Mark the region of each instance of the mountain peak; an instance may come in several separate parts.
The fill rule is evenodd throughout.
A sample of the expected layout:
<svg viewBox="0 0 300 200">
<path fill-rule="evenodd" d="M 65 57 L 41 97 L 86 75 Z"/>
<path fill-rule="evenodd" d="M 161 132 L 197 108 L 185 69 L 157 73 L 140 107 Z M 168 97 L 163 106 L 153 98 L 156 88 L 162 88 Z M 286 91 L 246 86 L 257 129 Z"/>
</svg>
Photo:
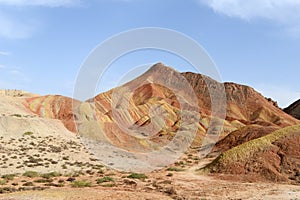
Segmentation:
<svg viewBox="0 0 300 200">
<path fill-rule="evenodd" d="M 159 62 L 153 65 L 153 66 L 149 68 L 148 72 L 163 72 L 176 71 L 175 69 L 169 66 L 167 66 L 163 63 L 161 62 Z"/>
</svg>

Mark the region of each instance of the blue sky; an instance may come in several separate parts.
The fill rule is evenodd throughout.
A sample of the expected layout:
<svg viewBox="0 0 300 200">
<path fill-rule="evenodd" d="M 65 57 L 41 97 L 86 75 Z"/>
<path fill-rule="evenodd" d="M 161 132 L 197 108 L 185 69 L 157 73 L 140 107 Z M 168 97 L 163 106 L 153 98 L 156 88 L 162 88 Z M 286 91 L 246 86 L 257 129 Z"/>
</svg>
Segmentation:
<svg viewBox="0 0 300 200">
<path fill-rule="evenodd" d="M 145 27 L 159 27 L 171 29 L 184 33 L 192 38 L 205 48 L 218 67 L 223 81 L 230 81 L 250 85 L 267 96 L 277 100 L 283 108 L 300 97 L 300 86 L 299 82 L 300 66 L 300 0 L 254 0 L 250 1 L 234 0 L 133 0 L 0 0 L 0 88 L 21 89 L 40 94 L 60 94 L 68 96 L 72 96 L 74 82 L 81 65 L 93 49 L 99 44 L 111 36 L 130 29 Z M 133 67 L 151 63 L 162 62 L 181 71 L 193 71 L 192 67 L 183 59 L 166 52 L 146 50 L 122 57 L 114 63 L 100 81 L 98 90 L 103 91 L 115 86 L 121 78 Z"/>
</svg>

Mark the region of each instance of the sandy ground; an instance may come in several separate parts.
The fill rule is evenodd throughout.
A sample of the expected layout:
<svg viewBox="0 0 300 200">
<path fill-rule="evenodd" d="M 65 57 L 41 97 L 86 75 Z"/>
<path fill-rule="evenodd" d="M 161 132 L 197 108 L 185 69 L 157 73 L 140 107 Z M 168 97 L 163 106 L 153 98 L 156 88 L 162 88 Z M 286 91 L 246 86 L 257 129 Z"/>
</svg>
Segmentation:
<svg viewBox="0 0 300 200">
<path fill-rule="evenodd" d="M 54 189 L 38 192 L 22 192 L 9 195 L 6 195 L 6 197 L 0 197 L 1 200 L 58 200 L 100 200 L 115 199 L 146 200 L 168 200 L 172 199 L 172 198 L 159 194 L 142 192 L 128 191 L 107 190 L 103 189 L 91 188 L 93 189 L 76 189 L 78 190 L 70 189 Z"/>
<path fill-rule="evenodd" d="M 173 183 L 167 187 L 175 189 L 168 192 L 163 189 L 160 191 L 156 189 L 151 190 L 151 187 L 146 187 L 135 189 L 122 189 L 122 187 L 108 188 L 99 187 L 82 189 L 68 188 L 50 189 L 42 191 L 30 191 L 13 193 L 0 196 L 0 200 L 41 200 L 39 199 L 48 200 L 67 200 L 71 199 L 86 200 L 119 199 L 131 199 L 136 200 L 149 199 L 188 199 L 211 200 L 236 200 L 240 199 L 251 200 L 273 200 L 277 199 L 286 200 L 296 200 L 300 199 L 300 186 L 285 185 L 268 183 L 242 183 L 236 182 L 215 180 L 210 177 L 202 176 L 188 176 L 184 173 L 180 173 L 173 178 Z"/>
</svg>

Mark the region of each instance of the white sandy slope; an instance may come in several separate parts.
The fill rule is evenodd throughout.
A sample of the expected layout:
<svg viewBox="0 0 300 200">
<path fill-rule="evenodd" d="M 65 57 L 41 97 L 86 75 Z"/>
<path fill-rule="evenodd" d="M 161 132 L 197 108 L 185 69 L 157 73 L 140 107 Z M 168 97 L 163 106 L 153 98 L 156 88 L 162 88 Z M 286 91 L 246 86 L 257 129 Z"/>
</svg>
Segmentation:
<svg viewBox="0 0 300 200">
<path fill-rule="evenodd" d="M 75 162 L 90 163 L 95 165 L 100 163 L 95 161 L 91 162 L 91 158 L 93 158 L 81 143 L 80 139 L 73 133 L 66 129 L 61 121 L 55 119 L 41 118 L 30 111 L 23 105 L 26 101 L 25 97 L 35 96 L 29 93 L 23 93 L 27 95 L 15 95 L 15 93 L 6 93 L 2 91 L 0 94 L 0 175 L 12 173 L 22 173 L 25 171 L 37 171 L 43 173 L 54 171 L 58 171 L 64 173 L 90 169 L 89 165 L 85 166 L 67 165 L 67 170 L 64 166 L 68 162 L 74 163 Z M 31 166 L 29 162 L 29 167 L 25 164 L 30 158 L 41 159 L 39 162 L 40 166 Z M 32 132 L 33 134 L 29 136 L 23 134 L 27 132 Z M 56 146 L 60 150 L 56 153 L 55 151 Z M 52 164 L 50 159 L 58 163 Z M 64 157 L 68 157 L 68 159 L 63 159 Z"/>
<path fill-rule="evenodd" d="M 6 135 L 19 137 L 25 132 L 30 131 L 38 134 L 39 136 L 58 135 L 64 138 L 75 138 L 73 133 L 72 133 L 65 128 L 61 121 L 53 119 L 41 118 L 36 115 L 29 110 L 24 106 L 26 102 L 25 97 L 34 96 L 33 94 L 27 93 L 25 92 L 18 96 L 14 96 L 14 93 L 5 94 L 2 89 L 0 92 L 0 136 L 6 136 Z"/>
</svg>

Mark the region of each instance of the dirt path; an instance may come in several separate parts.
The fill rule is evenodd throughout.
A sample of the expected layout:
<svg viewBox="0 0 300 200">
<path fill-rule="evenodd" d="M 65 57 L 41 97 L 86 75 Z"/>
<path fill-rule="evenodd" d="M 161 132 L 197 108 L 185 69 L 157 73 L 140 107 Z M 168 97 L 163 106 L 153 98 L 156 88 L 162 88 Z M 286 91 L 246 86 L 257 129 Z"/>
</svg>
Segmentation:
<svg viewBox="0 0 300 200">
<path fill-rule="evenodd" d="M 111 200 L 115 199 L 130 200 L 170 200 L 171 198 L 158 193 L 151 193 L 132 191 L 121 191 L 114 189 L 92 188 L 79 189 L 65 188 L 60 189 L 51 189 L 43 191 L 35 191 L 37 192 L 32 191 L 20 192 L 7 195 L 0 197 L 0 200 L 75 200 L 73 199 L 80 200 Z"/>
<path fill-rule="evenodd" d="M 226 181 L 213 180 L 209 180 L 206 178 L 200 177 L 196 178 L 180 176 L 174 180 L 173 185 L 177 193 L 171 197 L 166 194 L 153 191 L 137 191 L 131 190 L 127 191 L 123 190 L 119 190 L 116 188 L 105 189 L 101 188 L 91 188 L 77 189 L 69 188 L 51 189 L 43 191 L 33 191 L 19 192 L 0 196 L 0 200 L 74 200 L 72 199 L 81 200 L 103 200 L 110 199 L 138 200 L 155 199 L 159 200 L 182 199 L 229 200 L 235 200 L 239 199 L 244 200 L 273 200 L 277 199 L 284 200 L 300 200 L 300 187 L 289 185 L 283 185 L 264 183 L 242 183 Z"/>
</svg>

